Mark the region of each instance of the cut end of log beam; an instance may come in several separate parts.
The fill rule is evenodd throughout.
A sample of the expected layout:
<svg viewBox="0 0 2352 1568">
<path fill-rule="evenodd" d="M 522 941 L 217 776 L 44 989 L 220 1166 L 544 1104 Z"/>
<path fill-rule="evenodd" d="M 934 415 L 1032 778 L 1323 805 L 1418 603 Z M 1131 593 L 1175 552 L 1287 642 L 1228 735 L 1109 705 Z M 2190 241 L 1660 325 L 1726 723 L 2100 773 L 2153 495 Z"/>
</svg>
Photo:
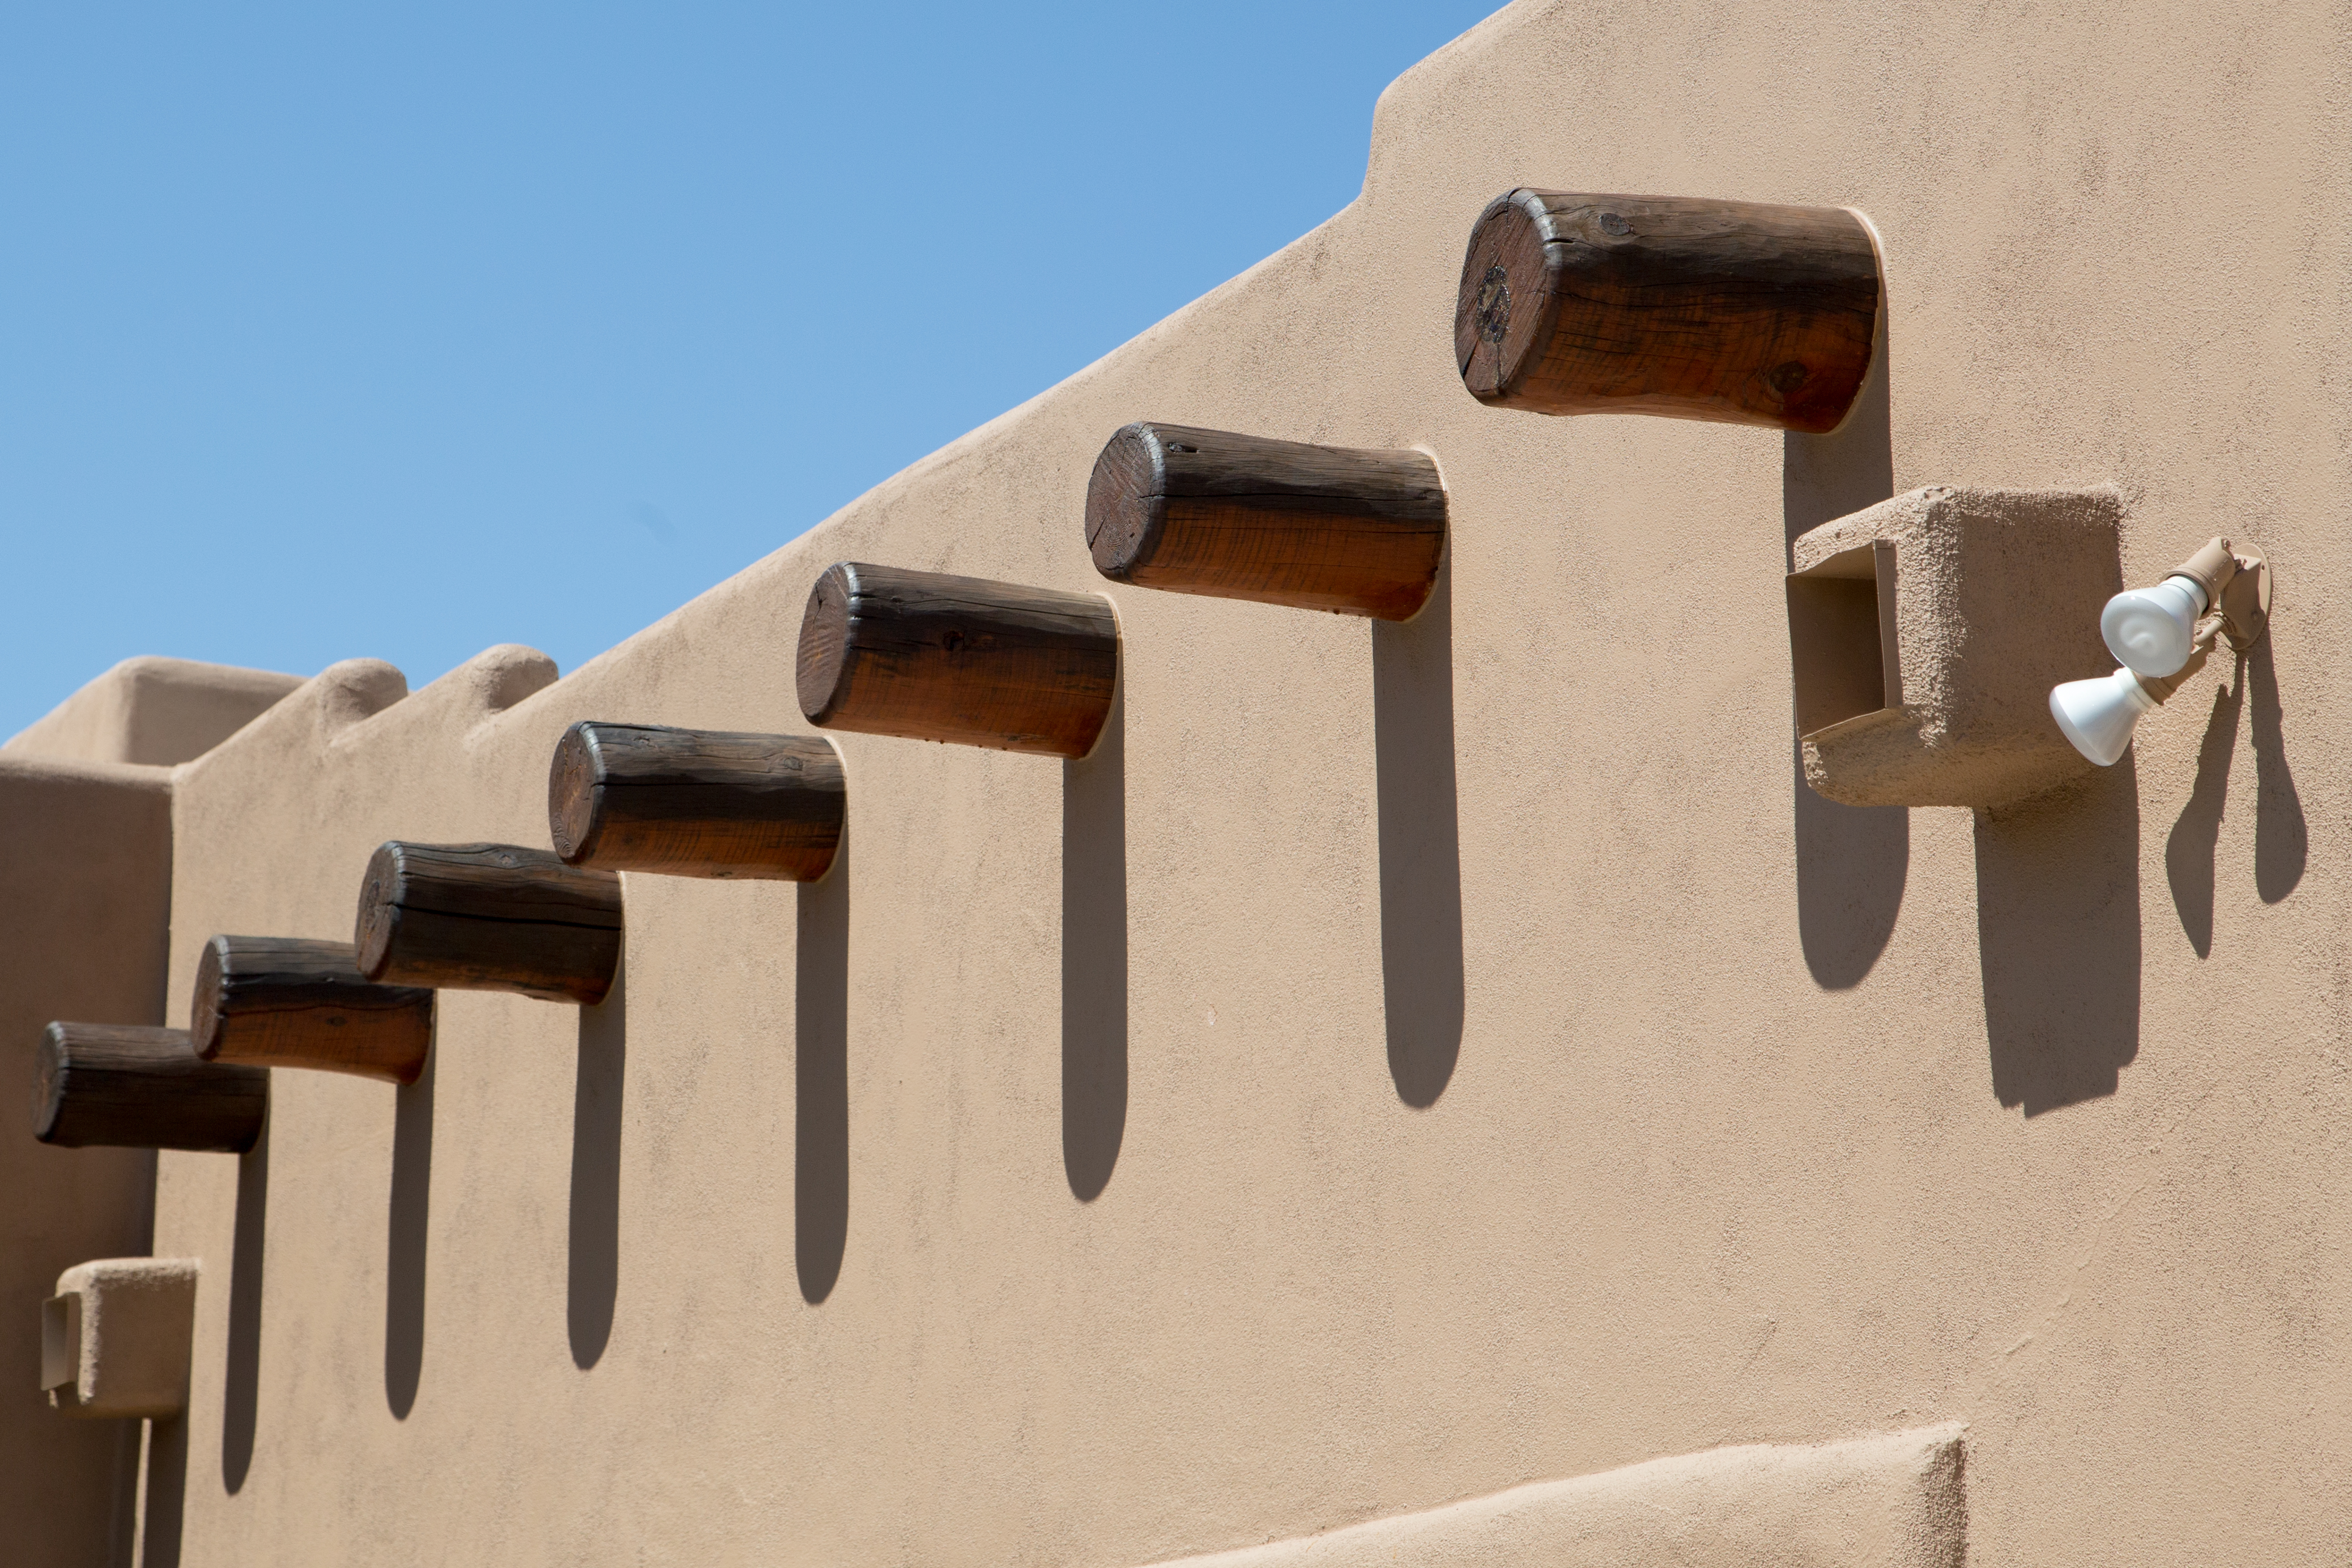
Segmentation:
<svg viewBox="0 0 2352 1568">
<path fill-rule="evenodd" d="M 188 1032 L 172 1029 L 54 1022 L 47 1026 L 36 1055 L 31 1125 L 38 1142 L 66 1147 L 122 1147 L 243 1153 L 258 1140 L 267 1116 L 269 1076 L 264 1068 L 205 1061 L 196 1054 Z"/>
<path fill-rule="evenodd" d="M 1114 434 L 1097 460 L 1087 496 L 1086 530 L 1092 559 L 1103 576 L 1139 586 L 1396 620 L 1408 619 L 1423 606 L 1434 583 L 1445 540 L 1446 500 L 1434 462 L 1420 451 L 1323 447 L 1186 426 L 1139 422 Z"/>
<path fill-rule="evenodd" d="M 205 1060 L 342 1072 L 403 1084 L 415 1083 L 424 1069 L 433 1037 L 434 994 L 431 989 L 373 984 L 360 972 L 352 944 L 330 941 L 217 935 L 206 944 L 200 957 L 191 1014 L 191 1035 L 196 1053 Z"/>
<path fill-rule="evenodd" d="M 1518 188 L 1495 200 L 1479 217 L 1470 238 L 1457 294 L 1456 364 L 1473 395 L 1496 405 L 1552 414 L 1633 413 L 1827 433 L 1844 420 L 1870 369 L 1882 289 L 1875 247 L 1867 226 L 1849 210 L 1673 197 L 1565 193 Z"/>
<path fill-rule="evenodd" d="M 860 574 L 870 575 L 876 569 L 849 563 L 835 563 L 812 585 L 795 652 L 795 692 L 804 718 L 820 726 L 827 725 L 845 703 L 851 655 L 852 605 L 858 593 Z"/>
<path fill-rule="evenodd" d="M 558 744 L 550 772 L 549 811 L 551 839 L 558 856 L 573 867 L 702 878 L 815 880 L 831 868 L 842 835 L 846 795 L 841 762 L 831 742 L 822 738 L 583 721 L 572 725 Z"/>
<path fill-rule="evenodd" d="M 1115 615 L 1104 598 L 991 581 L 841 562 L 821 575 L 809 597 L 797 652 L 796 684 L 803 713 L 818 727 L 1075 758 L 1090 752 L 1109 713 L 1117 684 L 1119 640 Z"/>
<path fill-rule="evenodd" d="M 622 950 L 623 913 L 619 878 L 611 872 L 572 868 L 547 851 L 500 844 L 433 845 L 392 840 L 379 847 L 370 861 L 360 899 L 354 943 L 358 966 L 365 979 L 383 984 L 511 992 L 547 1000 L 593 1005 L 603 1000 L 616 972 Z"/>
</svg>

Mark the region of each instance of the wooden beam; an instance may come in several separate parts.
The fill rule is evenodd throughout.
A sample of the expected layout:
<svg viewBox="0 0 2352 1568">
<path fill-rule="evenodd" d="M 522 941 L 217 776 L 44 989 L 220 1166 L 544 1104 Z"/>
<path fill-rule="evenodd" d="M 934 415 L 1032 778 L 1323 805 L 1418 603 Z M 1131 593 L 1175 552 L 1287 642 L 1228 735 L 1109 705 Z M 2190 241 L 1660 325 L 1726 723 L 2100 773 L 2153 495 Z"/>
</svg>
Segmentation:
<svg viewBox="0 0 2352 1568">
<path fill-rule="evenodd" d="M 360 973 L 352 943 L 315 940 L 215 935 L 200 955 L 191 1014 L 191 1035 L 197 1056 L 211 1061 L 343 1072 L 404 1084 L 415 1083 L 424 1068 L 433 1037 L 435 995 L 431 989 L 373 984 Z"/>
<path fill-rule="evenodd" d="M 819 727 L 1068 757 L 1089 752 L 1109 712 L 1118 676 L 1119 634 L 1109 603 L 1097 596 L 854 563 L 840 563 L 822 574 L 809 597 L 797 651 L 797 688 L 803 713 Z"/>
<path fill-rule="evenodd" d="M 592 1005 L 604 999 L 617 967 L 622 949 L 623 912 L 619 878 L 612 872 L 572 868 L 548 851 L 499 844 L 433 845 L 392 840 L 379 847 L 370 861 L 360 899 L 355 938 L 359 968 L 368 980 L 392 984 L 510 992 L 548 1000 Z"/>
<path fill-rule="evenodd" d="M 1106 578 L 1139 586 L 1396 620 L 1409 619 L 1428 599 L 1445 544 L 1446 500 L 1435 463 L 1418 450 L 1324 447 L 1180 426 L 1138 422 L 1114 434 L 1097 460 L 1088 489 L 1085 531 L 1095 564 Z"/>
<path fill-rule="evenodd" d="M 814 880 L 823 877 L 834 861 L 843 829 L 846 790 L 838 753 L 824 738 L 583 721 L 572 725 L 557 746 L 549 776 L 549 817 L 555 853 L 573 867 L 701 878 Z"/>
<path fill-rule="evenodd" d="M 268 1105 L 268 1073 L 261 1068 L 206 1062 L 196 1055 L 189 1033 L 174 1029 L 53 1022 L 47 1026 L 37 1052 L 32 1111 L 33 1133 L 40 1142 L 67 1147 L 100 1146 L 238 1152 L 250 1149 L 260 1136 Z"/>
<path fill-rule="evenodd" d="M 1635 413 L 1826 433 L 1843 422 L 1870 370 L 1882 288 L 1874 245 L 1866 226 L 1850 210 L 1671 197 L 1580 194 L 1518 188 L 1493 201 L 1475 224 L 1460 279 L 1455 324 L 1456 363 L 1470 392 L 1490 405 L 1551 414 Z"/>
</svg>

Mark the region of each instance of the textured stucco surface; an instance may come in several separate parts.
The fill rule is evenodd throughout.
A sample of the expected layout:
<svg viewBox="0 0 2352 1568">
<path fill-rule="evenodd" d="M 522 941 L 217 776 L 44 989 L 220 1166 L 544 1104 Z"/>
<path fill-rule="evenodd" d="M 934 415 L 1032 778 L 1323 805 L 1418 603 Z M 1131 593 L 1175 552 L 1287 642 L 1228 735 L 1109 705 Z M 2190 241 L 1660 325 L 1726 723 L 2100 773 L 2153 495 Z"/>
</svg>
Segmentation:
<svg viewBox="0 0 2352 1568">
<path fill-rule="evenodd" d="M 141 1437 L 136 1424 L 60 1421 L 39 1385 L 40 1308 L 62 1270 L 89 1259 L 148 1251 L 156 1157 L 143 1151 L 46 1147 L 31 1137 L 29 1110 L 36 1048 L 49 1020 L 142 1025 L 161 1022 L 164 994 L 171 867 L 169 770 L 0 754 L 0 1085 L 12 1086 L 0 1109 L 0 1517 L 14 1560 L 42 1566 L 103 1563 L 130 1544 L 131 1489 Z"/>
<path fill-rule="evenodd" d="M 1964 1448 L 1961 1428 L 1948 1425 L 1830 1445 L 1748 1445 L 1666 1458 L 1573 1479 L 1540 1482 L 1415 1513 L 1385 1518 L 1321 1534 L 1188 1560 L 1171 1568 L 1443 1568 L 1475 1564 L 1480 1568 L 1958 1568 L 1966 1556 Z"/>
<path fill-rule="evenodd" d="M 142 656 L 121 662 L 24 731 L 0 745 L 0 752 L 80 761 L 168 765 L 188 761 L 222 741 L 301 683 L 301 677 L 155 656 Z"/>
<path fill-rule="evenodd" d="M 56 1281 L 55 1295 L 79 1297 L 79 1337 L 75 1347 L 73 1381 L 51 1391 L 51 1402 L 61 1414 L 85 1419 L 170 1418 L 182 1412 L 189 1366 L 194 1305 L 201 1269 L 197 1259 L 145 1257 L 91 1260 L 65 1270 Z"/>
<path fill-rule="evenodd" d="M 34 1051 L 48 1021 L 149 1025 L 162 1022 L 172 874 L 168 766 L 201 753 L 303 682 L 296 676 L 145 656 L 120 662 L 0 747 L 0 1080 L 30 1089 Z M 13 1374 L 38 1363 L 40 1303 L 61 1269 L 90 1258 L 146 1250 L 151 1237 L 154 1156 L 131 1150 L 47 1148 L 33 1142 L 21 1119 L 0 1154 L 0 1516 L 8 1546 L 27 1563 L 87 1564 L 121 1560 L 131 1551 L 140 1432 L 135 1423 L 62 1427 L 34 1379 Z"/>
<path fill-rule="evenodd" d="M 2101 607 L 2121 586 L 2116 569 L 2120 499 L 2113 490 L 2000 490 L 1934 486 L 1911 491 L 1803 533 L 1791 542 L 1791 564 L 1800 574 L 1882 541 L 1895 545 L 1896 668 L 1902 700 L 1895 709 L 1803 738 L 1804 774 L 1818 793 L 1843 805 L 2000 807 L 2088 777 L 2092 770 L 2049 717 L 2050 688 L 2107 662 L 2097 626 Z"/>
<path fill-rule="evenodd" d="M 843 557 L 1110 594 L 1127 649 L 1118 727 L 1085 764 L 845 735 L 850 842 L 817 888 L 630 879 L 624 986 L 592 1012 L 489 994 L 444 997 L 435 1070 L 415 1089 L 281 1073 L 267 1149 L 244 1160 L 161 1157 L 156 1248 L 205 1258 L 186 1441 L 151 1465 L 150 1546 L 168 1528 L 190 1564 L 699 1563 L 1138 1564 L 1285 1539 L 1664 1456 L 1965 1420 L 1975 1561 L 2143 1564 L 2327 1560 L 2346 1534 L 2352 1264 L 2334 1238 L 2352 1179 L 2343 1021 L 2347 476 L 2347 21 L 2341 6 L 1722 4 L 1519 5 L 1408 74 L 1381 100 L 1363 196 L 1326 226 L 1056 389 L 939 453 L 603 658 L 527 697 L 467 671 L 400 700 L 383 667 L 343 668 L 184 770 L 175 798 L 172 1007 L 213 931 L 345 938 L 367 853 L 384 837 L 544 841 L 544 773 L 561 730 L 577 718 L 797 731 L 791 652 L 810 581 Z M 2146 581 L 2216 531 L 2250 541 L 2276 565 L 2279 608 L 2262 650 L 2175 697 L 2128 763 L 2015 812 L 1840 810 L 1803 789 L 1791 746 L 1782 575 L 1795 534 L 1919 485 L 2118 489 L 2125 580 Z M 1455 270 L 1469 221 L 1517 184 L 1856 205 L 1885 241 L 1887 364 L 1848 428 L 1826 439 L 1640 418 L 1544 419 L 1477 407 L 1449 360 Z M 1453 500 L 1448 577 L 1420 620 L 1396 627 L 1103 584 L 1087 563 L 1082 496 L 1102 440 L 1139 417 L 1433 455 Z"/>
</svg>

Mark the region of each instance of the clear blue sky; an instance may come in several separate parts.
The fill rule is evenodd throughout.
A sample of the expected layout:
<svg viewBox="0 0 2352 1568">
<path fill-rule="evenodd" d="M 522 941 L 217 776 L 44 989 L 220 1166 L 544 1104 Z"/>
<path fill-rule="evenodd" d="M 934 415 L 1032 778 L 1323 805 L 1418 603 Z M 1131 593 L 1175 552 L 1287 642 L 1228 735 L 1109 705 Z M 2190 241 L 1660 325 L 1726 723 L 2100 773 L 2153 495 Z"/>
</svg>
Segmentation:
<svg viewBox="0 0 2352 1568">
<path fill-rule="evenodd" d="M 310 673 L 347 656 L 389 658 L 418 686 L 494 642 L 533 644 L 570 668 L 778 546 L 901 467 L 1060 379 L 1330 216 L 1358 192 L 1379 90 L 1500 0 L 1207 0 L 1189 5 L 121 5 L 91 1 L 0 11 L 0 737 L 16 731 L 121 657 L 150 652 Z"/>
</svg>

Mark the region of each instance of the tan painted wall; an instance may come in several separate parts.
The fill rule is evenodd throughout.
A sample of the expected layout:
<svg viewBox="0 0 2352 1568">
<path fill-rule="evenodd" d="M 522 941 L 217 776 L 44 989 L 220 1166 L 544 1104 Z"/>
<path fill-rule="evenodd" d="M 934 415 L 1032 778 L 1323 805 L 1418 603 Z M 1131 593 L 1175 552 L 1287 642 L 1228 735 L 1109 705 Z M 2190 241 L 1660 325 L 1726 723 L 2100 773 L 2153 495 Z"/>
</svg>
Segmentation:
<svg viewBox="0 0 2352 1568">
<path fill-rule="evenodd" d="M 194 1564 L 686 1562 L 1131 1564 L 1235 1547 L 1710 1447 L 1967 1422 L 1969 1550 L 1978 1563 L 2302 1563 L 2340 1552 L 2352 1415 L 2351 1263 L 2335 1239 L 2352 1184 L 2343 1022 L 2347 289 L 2347 32 L 2341 8 L 1710 3 L 1521 5 L 1404 77 L 1381 100 L 1363 197 L 1319 230 L 1066 384 L 950 447 L 632 641 L 534 696 L 511 653 L 395 702 L 382 667 L 341 667 L 187 770 L 176 796 L 173 1005 L 209 931 L 342 936 L 368 850 L 385 837 L 543 842 L 543 774 L 557 734 L 579 717 L 797 731 L 790 656 L 808 583 L 841 556 L 1096 591 L 1079 532 L 1082 488 L 1102 439 L 1136 416 L 1433 454 L 1455 508 L 1449 584 L 1402 628 L 1118 589 L 1127 659 L 1120 728 L 1083 764 L 847 736 L 853 835 L 843 869 L 814 889 L 629 879 L 626 982 L 602 1009 L 445 995 L 435 1072 L 414 1090 L 282 1072 L 264 1152 L 161 1159 L 157 1248 L 205 1258 L 185 1451 L 159 1457 L 149 1532 Z M 1795 532 L 1919 484 L 2119 487 L 2126 577 L 2141 581 L 2219 530 L 2257 540 L 2279 569 L 2276 629 L 2240 676 L 2184 690 L 2130 761 L 2076 794 L 2003 815 L 1832 808 L 1796 784 L 1780 580 Z M 1478 207 L 1514 183 L 1859 205 L 1886 242 L 1891 370 L 1832 439 L 1625 417 L 1549 420 L 1475 406 L 1448 359 L 1454 269 Z"/>
</svg>

